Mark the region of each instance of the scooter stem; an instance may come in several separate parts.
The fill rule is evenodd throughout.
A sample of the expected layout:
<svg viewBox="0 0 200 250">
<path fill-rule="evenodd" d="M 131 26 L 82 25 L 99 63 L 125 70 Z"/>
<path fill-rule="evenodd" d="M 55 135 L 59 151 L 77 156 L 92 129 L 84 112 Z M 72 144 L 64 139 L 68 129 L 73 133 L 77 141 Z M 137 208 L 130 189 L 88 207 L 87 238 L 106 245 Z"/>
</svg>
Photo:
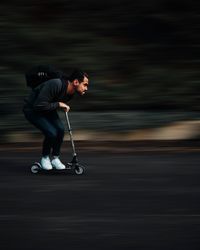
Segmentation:
<svg viewBox="0 0 200 250">
<path fill-rule="evenodd" d="M 72 147 L 73 153 L 73 157 L 76 157 L 77 153 L 76 155 L 75 146 L 74 144 L 72 132 L 69 120 L 68 112 L 65 112 L 66 122 L 67 120 L 68 129 L 70 137 L 70 139 Z"/>
</svg>

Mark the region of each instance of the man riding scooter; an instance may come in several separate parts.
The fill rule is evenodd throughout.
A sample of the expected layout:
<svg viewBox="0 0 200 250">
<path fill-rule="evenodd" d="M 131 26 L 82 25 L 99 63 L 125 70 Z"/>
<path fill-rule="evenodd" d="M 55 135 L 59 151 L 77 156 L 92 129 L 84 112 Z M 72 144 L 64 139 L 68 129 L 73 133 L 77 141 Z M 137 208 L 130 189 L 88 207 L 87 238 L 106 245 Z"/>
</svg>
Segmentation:
<svg viewBox="0 0 200 250">
<path fill-rule="evenodd" d="M 41 166 L 44 170 L 50 170 L 54 168 L 58 170 L 62 170 L 65 169 L 65 165 L 61 162 L 60 157 L 60 151 L 64 136 L 64 126 L 57 113 L 57 109 L 61 109 L 67 112 L 71 109 L 66 103 L 76 94 L 83 95 L 87 92 L 88 88 L 89 81 L 87 73 L 80 70 L 75 70 L 69 77 L 60 79 L 51 79 L 44 82 L 32 90 L 29 96 L 25 99 L 25 103 L 23 109 L 24 114 L 27 120 L 31 123 L 37 128 L 44 134 L 44 138 L 42 150 L 42 157 L 40 162 Z"/>
</svg>

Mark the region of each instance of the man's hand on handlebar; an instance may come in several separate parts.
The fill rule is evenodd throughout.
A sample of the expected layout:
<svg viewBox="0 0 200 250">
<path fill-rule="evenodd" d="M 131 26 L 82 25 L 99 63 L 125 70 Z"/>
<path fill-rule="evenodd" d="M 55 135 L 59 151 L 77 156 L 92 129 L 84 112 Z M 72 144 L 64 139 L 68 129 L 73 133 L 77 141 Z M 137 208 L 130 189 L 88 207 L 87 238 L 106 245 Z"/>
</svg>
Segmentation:
<svg viewBox="0 0 200 250">
<path fill-rule="evenodd" d="M 65 111 L 65 112 L 69 112 L 70 108 L 68 105 L 62 102 L 59 102 L 59 107 Z"/>
</svg>

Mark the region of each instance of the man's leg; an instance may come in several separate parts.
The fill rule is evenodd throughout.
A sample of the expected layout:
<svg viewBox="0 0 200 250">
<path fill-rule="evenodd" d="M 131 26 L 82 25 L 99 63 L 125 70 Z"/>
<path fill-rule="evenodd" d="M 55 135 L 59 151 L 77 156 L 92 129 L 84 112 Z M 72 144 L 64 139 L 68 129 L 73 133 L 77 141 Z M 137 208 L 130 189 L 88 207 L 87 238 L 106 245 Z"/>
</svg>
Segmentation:
<svg viewBox="0 0 200 250">
<path fill-rule="evenodd" d="M 54 142 L 52 146 L 52 155 L 55 156 L 59 156 L 60 154 L 61 144 L 62 146 L 63 141 L 65 128 L 56 111 L 55 112 L 51 112 L 51 113 L 48 118 L 48 120 L 51 124 L 56 130 L 56 137 Z"/>
<path fill-rule="evenodd" d="M 59 157 L 60 155 L 60 151 L 64 136 L 64 126 L 58 115 L 56 111 L 55 112 L 51 112 L 51 113 L 49 116 L 49 122 L 53 125 L 57 132 L 57 136 L 55 141 L 52 146 L 52 157 L 53 155 L 52 165 L 53 167 L 59 170 L 65 169 L 66 168 L 64 164 L 60 161 Z"/>
<path fill-rule="evenodd" d="M 25 116 L 29 122 L 30 122 L 43 133 L 45 137 L 43 143 L 42 155 L 45 156 L 50 155 L 51 149 L 55 143 L 57 136 L 57 131 L 56 129 L 45 115 L 43 116 L 34 112 L 24 112 Z"/>
</svg>

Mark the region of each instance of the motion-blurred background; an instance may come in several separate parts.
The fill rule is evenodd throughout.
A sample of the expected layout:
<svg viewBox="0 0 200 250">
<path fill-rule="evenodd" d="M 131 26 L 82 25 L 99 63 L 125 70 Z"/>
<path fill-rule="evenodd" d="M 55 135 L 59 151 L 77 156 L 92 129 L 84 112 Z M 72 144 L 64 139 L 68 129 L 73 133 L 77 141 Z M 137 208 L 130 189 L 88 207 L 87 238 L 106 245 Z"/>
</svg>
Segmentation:
<svg viewBox="0 0 200 250">
<path fill-rule="evenodd" d="M 0 3 L 0 29 L 1 33 L 0 42 L 0 110 L 1 114 L 0 125 L 0 134 L 1 142 L 20 141 L 34 139 L 38 133 L 24 118 L 21 111 L 24 97 L 28 94 L 29 90 L 26 86 L 24 75 L 25 71 L 35 65 L 42 64 L 51 64 L 70 74 L 74 67 L 80 67 L 90 74 L 90 85 L 88 94 L 82 98 L 76 98 L 70 103 L 72 128 L 77 130 L 77 139 L 117 139 L 121 140 L 172 139 L 195 139 L 199 137 L 200 117 L 199 113 L 200 107 L 200 14 L 200 5 L 198 1 L 179 0 L 120 0 L 98 1 L 86 0 L 82 1 L 60 0 L 27 1 L 26 0 Z"/>
</svg>

